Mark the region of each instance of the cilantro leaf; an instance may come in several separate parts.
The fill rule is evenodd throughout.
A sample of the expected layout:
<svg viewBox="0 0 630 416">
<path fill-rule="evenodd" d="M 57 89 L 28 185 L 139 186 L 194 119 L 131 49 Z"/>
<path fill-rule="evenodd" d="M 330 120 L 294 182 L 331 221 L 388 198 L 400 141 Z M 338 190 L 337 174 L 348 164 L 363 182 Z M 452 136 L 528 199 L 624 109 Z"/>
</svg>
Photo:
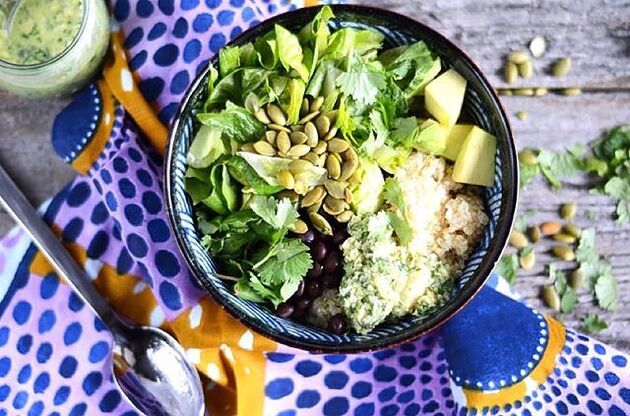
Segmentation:
<svg viewBox="0 0 630 416">
<path fill-rule="evenodd" d="M 250 204 L 250 208 L 264 221 L 276 229 L 288 228 L 293 225 L 298 216 L 296 207 L 292 204 L 288 198 L 283 198 L 279 203 L 277 199 L 271 197 L 267 198 L 259 196 L 255 196 Z"/>
<path fill-rule="evenodd" d="M 609 327 L 606 322 L 602 320 L 598 315 L 594 314 L 588 314 L 584 319 L 582 323 L 582 330 L 588 333 L 598 333 Z"/>
<path fill-rule="evenodd" d="M 298 239 L 286 239 L 274 246 L 264 262 L 257 265 L 254 268 L 258 273 L 262 282 L 267 285 L 280 288 L 281 299 L 285 300 L 292 296 L 300 282 L 312 265 L 312 260 L 308 252 L 308 247 Z"/>
<path fill-rule="evenodd" d="M 351 96 L 359 103 L 366 106 L 374 103 L 380 90 L 386 87 L 385 77 L 383 73 L 379 73 L 372 70 L 365 63 L 357 63 L 346 72 L 341 74 L 337 79 L 336 84 L 346 96 Z"/>
<path fill-rule="evenodd" d="M 564 153 L 557 153 L 542 149 L 538 155 L 538 165 L 543 175 L 547 180 L 551 186 L 557 189 L 561 187 L 560 178 L 574 175 L 581 169 L 581 160 L 570 152 Z"/>
<path fill-rule="evenodd" d="M 617 284 L 615 277 L 613 276 L 611 272 L 606 272 L 599 276 L 595 285 L 595 294 L 599 304 L 599 306 L 606 310 L 611 311 L 616 310 L 618 301 Z"/>
<path fill-rule="evenodd" d="M 529 165 L 522 163 L 519 166 L 519 188 L 524 188 L 540 173 L 540 169 L 538 165 Z"/>
<path fill-rule="evenodd" d="M 388 212 L 388 216 L 393 229 L 403 245 L 407 245 L 413 239 L 413 231 L 408 219 L 407 207 L 398 182 L 395 178 L 389 178 L 385 181 L 384 190 L 384 198 L 392 207 L 394 211 Z"/>
<path fill-rule="evenodd" d="M 504 255 L 499 262 L 497 269 L 498 274 L 504 278 L 512 286 L 515 282 L 519 265 L 518 262 L 518 258 L 516 254 L 511 254 L 509 255 Z"/>
<path fill-rule="evenodd" d="M 574 309 L 578 299 L 576 293 L 572 288 L 567 286 L 565 292 L 562 294 L 560 306 L 561 312 L 565 313 L 572 312 Z"/>
</svg>

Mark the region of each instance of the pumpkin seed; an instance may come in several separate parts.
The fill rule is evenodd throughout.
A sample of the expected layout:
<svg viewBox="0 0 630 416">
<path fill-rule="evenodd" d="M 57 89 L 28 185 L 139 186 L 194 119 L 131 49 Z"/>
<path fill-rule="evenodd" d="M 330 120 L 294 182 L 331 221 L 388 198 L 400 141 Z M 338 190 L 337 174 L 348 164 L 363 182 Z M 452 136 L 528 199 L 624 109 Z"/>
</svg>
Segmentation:
<svg viewBox="0 0 630 416">
<path fill-rule="evenodd" d="M 536 165 L 538 163 L 537 156 L 533 150 L 529 149 L 525 149 L 520 151 L 518 155 L 519 161 L 521 163 L 532 166 Z"/>
<path fill-rule="evenodd" d="M 566 220 L 572 220 L 574 217 L 577 211 L 577 205 L 574 203 L 566 203 L 561 205 L 560 211 L 561 217 Z"/>
<path fill-rule="evenodd" d="M 347 179 L 350 184 L 354 184 L 355 185 L 360 183 L 362 179 L 362 176 L 359 170 L 358 169 Z"/>
<path fill-rule="evenodd" d="M 526 52 L 522 51 L 512 51 L 507 57 L 508 61 L 515 64 L 521 64 L 529 60 L 529 58 Z"/>
<path fill-rule="evenodd" d="M 336 138 L 332 139 L 328 142 L 328 150 L 329 152 L 340 153 L 345 152 L 349 147 L 349 143 L 346 141 L 341 139 Z"/>
<path fill-rule="evenodd" d="M 339 214 L 335 217 L 337 221 L 338 221 L 341 223 L 345 223 L 347 222 L 353 217 L 354 213 L 350 210 L 347 210 Z"/>
<path fill-rule="evenodd" d="M 546 48 L 546 42 L 544 37 L 540 36 L 536 36 L 530 41 L 529 45 L 529 49 L 532 55 L 533 56 L 537 58 L 541 57 L 545 52 Z"/>
<path fill-rule="evenodd" d="M 288 134 L 292 131 L 288 128 L 284 126 L 273 123 L 267 125 L 268 128 L 274 130 L 278 131 L 285 132 Z"/>
<path fill-rule="evenodd" d="M 319 158 L 317 154 L 311 151 L 304 156 L 303 159 L 308 161 L 314 165 L 316 165 L 318 161 Z"/>
<path fill-rule="evenodd" d="M 324 211 L 331 215 L 337 215 L 349 208 L 348 204 L 344 201 L 340 199 L 335 198 L 328 194 L 324 199 L 323 207 Z"/>
<path fill-rule="evenodd" d="M 316 112 L 312 112 L 306 115 L 301 119 L 300 119 L 298 123 L 300 124 L 304 124 L 312 120 L 320 114 L 320 111 L 314 111 Z"/>
<path fill-rule="evenodd" d="M 304 126 L 302 125 L 292 125 L 289 127 L 292 132 L 303 132 Z"/>
<path fill-rule="evenodd" d="M 307 232 L 308 230 L 308 225 L 302 220 L 298 218 L 294 221 L 293 227 L 293 231 L 297 234 L 303 234 Z"/>
<path fill-rule="evenodd" d="M 498 89 L 497 91 L 499 95 L 508 96 L 513 96 L 512 89 L 506 88 L 503 89 Z"/>
<path fill-rule="evenodd" d="M 553 221 L 549 221 L 542 223 L 540 226 L 540 230 L 543 235 L 551 235 L 556 234 L 561 231 L 562 226 L 559 222 Z"/>
<path fill-rule="evenodd" d="M 583 285 L 585 278 L 583 271 L 579 268 L 575 270 L 574 270 L 569 277 L 568 282 L 570 287 L 576 290 L 580 288 Z"/>
<path fill-rule="evenodd" d="M 338 179 L 340 178 L 341 170 L 341 166 L 338 159 L 333 155 L 335 154 L 328 154 L 326 158 L 325 166 L 328 171 L 329 176 L 334 179 Z"/>
<path fill-rule="evenodd" d="M 304 127 L 304 133 L 306 134 L 309 145 L 313 143 L 316 145 L 319 140 L 319 137 L 316 126 L 311 122 L 307 122 Z M 315 146 L 310 146 L 313 147 Z"/>
<path fill-rule="evenodd" d="M 527 61 L 517 65 L 519 75 L 524 79 L 528 79 L 532 77 L 533 71 L 533 66 L 531 61 L 527 60 Z"/>
<path fill-rule="evenodd" d="M 581 237 L 582 231 L 582 230 L 579 226 L 572 224 L 566 224 L 564 227 L 564 231 L 568 234 L 574 236 L 576 239 Z"/>
<path fill-rule="evenodd" d="M 518 96 L 533 96 L 534 94 L 534 90 L 531 88 L 515 88 L 517 89 L 513 89 L 513 95 Z"/>
<path fill-rule="evenodd" d="M 580 88 L 574 87 L 569 87 L 571 88 L 567 88 L 560 90 L 560 92 L 561 94 L 567 96 L 574 96 L 579 95 L 583 92 L 582 91 Z"/>
<path fill-rule="evenodd" d="M 296 177 L 296 180 L 293 189 L 298 195 L 304 195 L 308 192 L 308 188 L 305 182 Z"/>
<path fill-rule="evenodd" d="M 338 131 L 338 128 L 336 127 L 332 127 L 329 131 L 324 137 L 323 139 L 326 141 L 328 141 L 334 138 L 336 135 Z"/>
<path fill-rule="evenodd" d="M 311 206 L 321 199 L 323 198 L 325 192 L 323 186 L 319 185 L 310 190 L 303 198 L 300 204 L 301 207 L 307 207 Z"/>
<path fill-rule="evenodd" d="M 561 233 L 557 233 L 559 234 L 554 234 L 553 237 L 554 240 L 570 244 L 572 244 L 576 242 L 576 238 L 573 236 L 569 234 Z"/>
<path fill-rule="evenodd" d="M 327 150 L 328 146 L 327 142 L 323 141 L 319 141 L 317 145 L 312 149 L 313 152 L 319 155 L 324 154 Z"/>
<path fill-rule="evenodd" d="M 309 217 L 314 227 L 322 233 L 326 235 L 332 235 L 333 231 L 332 227 L 328 221 L 321 215 L 316 212 L 310 212 Z"/>
<path fill-rule="evenodd" d="M 321 97 L 317 97 L 311 104 L 310 108 L 310 112 L 314 112 L 320 110 L 324 102 L 324 97 L 320 96 Z"/>
<path fill-rule="evenodd" d="M 295 181 L 294 177 L 289 170 L 282 170 L 278 172 L 277 177 L 278 182 L 283 188 L 288 189 L 293 189 L 295 185 Z"/>
<path fill-rule="evenodd" d="M 530 244 L 529 243 L 526 236 L 521 232 L 517 230 L 513 230 L 511 234 L 510 233 L 509 241 L 510 245 L 518 249 L 521 249 L 526 247 Z"/>
<path fill-rule="evenodd" d="M 323 198 L 322 198 L 316 202 L 316 203 L 306 208 L 306 210 L 309 214 L 313 212 L 319 212 L 323 204 Z"/>
<path fill-rule="evenodd" d="M 272 146 L 275 145 L 276 137 L 278 133 L 277 132 L 272 130 L 269 130 L 265 132 L 265 140 L 271 144 Z"/>
<path fill-rule="evenodd" d="M 347 203 L 352 203 L 353 199 L 353 195 L 349 188 L 346 188 L 344 191 L 344 198 Z"/>
<path fill-rule="evenodd" d="M 266 111 L 262 108 L 259 109 L 259 110 L 255 112 L 255 116 L 257 120 L 264 124 L 268 124 L 272 122 L 271 121 L 268 116 Z"/>
<path fill-rule="evenodd" d="M 324 186 L 329 194 L 335 198 L 344 199 L 345 197 L 344 191 L 349 186 L 348 182 L 338 181 L 328 179 L 324 181 Z"/>
<path fill-rule="evenodd" d="M 530 228 L 529 233 L 529 237 L 533 244 L 539 241 L 541 236 L 541 232 L 539 227 L 538 226 L 534 226 Z"/>
<path fill-rule="evenodd" d="M 320 115 L 315 121 L 315 125 L 319 134 L 320 138 L 324 136 L 329 132 L 331 125 L 330 119 L 326 116 L 324 115 Z"/>
<path fill-rule="evenodd" d="M 565 245 L 560 245 L 562 246 L 556 246 L 552 247 L 551 251 L 554 256 L 565 261 L 571 261 L 575 260 L 575 252 L 569 247 Z"/>
<path fill-rule="evenodd" d="M 570 57 L 564 57 L 555 61 L 552 66 L 551 72 L 554 77 L 562 77 L 568 74 L 571 68 L 572 62 Z"/>
<path fill-rule="evenodd" d="M 519 262 L 521 266 L 524 270 L 530 270 L 534 267 L 535 263 L 535 254 L 533 250 L 527 252 L 519 257 Z"/>
<path fill-rule="evenodd" d="M 517 65 L 511 62 L 506 62 L 504 69 L 504 78 L 506 82 L 506 83 L 511 84 L 515 82 L 517 78 L 518 74 L 518 70 Z"/>
<path fill-rule="evenodd" d="M 297 195 L 293 190 L 287 190 L 285 189 L 277 194 L 278 198 L 281 199 L 286 198 L 290 200 L 290 201 L 294 203 L 298 201 L 299 197 L 298 193 Z"/>
<path fill-rule="evenodd" d="M 279 152 L 278 150 L 277 155 L 282 158 L 287 158 L 289 157 L 286 152 L 280 151 Z"/>
<path fill-rule="evenodd" d="M 293 146 L 287 151 L 288 156 L 294 158 L 298 158 L 303 156 L 310 152 L 311 148 L 307 145 L 303 144 L 297 144 Z"/>
<path fill-rule="evenodd" d="M 527 119 L 528 115 L 529 114 L 525 111 L 518 111 L 516 114 L 516 116 L 519 120 L 524 121 Z"/>
<path fill-rule="evenodd" d="M 544 87 L 538 87 L 534 89 L 534 95 L 537 96 L 543 96 L 548 94 L 548 89 Z"/>
<path fill-rule="evenodd" d="M 246 143 L 241 146 L 241 150 L 247 152 L 255 153 L 256 152 L 254 148 L 252 143 Z"/>
<path fill-rule="evenodd" d="M 283 126 L 287 123 L 286 117 L 283 112 L 281 108 L 274 104 L 269 104 L 267 107 L 267 113 L 269 117 L 275 124 Z"/>
<path fill-rule="evenodd" d="M 542 292 L 542 298 L 546 306 L 550 308 L 555 311 L 560 311 L 560 297 L 553 285 L 544 285 Z"/>
<path fill-rule="evenodd" d="M 338 114 L 338 110 L 331 110 L 324 113 L 324 115 L 328 117 L 330 120 L 331 124 L 334 124 L 337 119 Z"/>
<path fill-rule="evenodd" d="M 300 113 L 301 116 L 305 116 L 309 111 L 309 102 L 307 98 L 304 98 L 302 104 L 301 108 Z"/>
<path fill-rule="evenodd" d="M 300 174 L 312 169 L 313 165 L 310 161 L 304 160 L 293 160 L 289 165 L 289 170 L 294 174 Z"/>
<path fill-rule="evenodd" d="M 347 160 L 342 164 L 340 176 L 339 180 L 345 181 L 347 180 L 357 171 L 358 163 L 359 162 L 351 160 Z"/>
<path fill-rule="evenodd" d="M 282 132 L 278 133 L 276 137 L 276 146 L 280 152 L 282 152 L 287 153 L 291 147 L 291 141 L 288 134 L 286 132 L 282 131 Z"/>
<path fill-rule="evenodd" d="M 344 152 L 343 153 L 344 160 L 357 162 L 358 165 L 359 160 L 358 156 L 355 150 L 351 147 L 349 149 Z"/>
<path fill-rule="evenodd" d="M 307 135 L 304 133 L 299 131 L 295 131 L 290 134 L 291 142 L 294 144 L 305 144 L 308 139 Z"/>
<path fill-rule="evenodd" d="M 276 152 L 274 148 L 271 144 L 264 140 L 260 140 L 256 142 L 253 145 L 254 150 L 258 153 L 265 156 L 275 156 Z"/>
</svg>

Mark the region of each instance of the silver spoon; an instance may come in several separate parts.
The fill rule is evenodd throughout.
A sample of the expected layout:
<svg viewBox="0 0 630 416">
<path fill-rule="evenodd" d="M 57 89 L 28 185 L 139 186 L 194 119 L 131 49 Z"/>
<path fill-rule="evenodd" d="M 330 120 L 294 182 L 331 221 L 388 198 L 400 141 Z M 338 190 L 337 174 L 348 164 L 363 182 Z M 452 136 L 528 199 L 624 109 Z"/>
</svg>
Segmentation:
<svg viewBox="0 0 630 416">
<path fill-rule="evenodd" d="M 54 268 L 92 309 L 97 316 L 108 326 L 114 336 L 113 363 L 115 378 L 122 391 L 139 410 L 150 416 L 202 416 L 205 411 L 203 392 L 198 374 L 193 366 L 187 361 L 183 350 L 171 336 L 159 329 L 143 326 L 135 326 L 121 319 L 96 290 L 83 269 L 79 267 L 50 229 L 39 216 L 1 166 L 0 167 L 0 202 L 29 235 Z"/>
</svg>

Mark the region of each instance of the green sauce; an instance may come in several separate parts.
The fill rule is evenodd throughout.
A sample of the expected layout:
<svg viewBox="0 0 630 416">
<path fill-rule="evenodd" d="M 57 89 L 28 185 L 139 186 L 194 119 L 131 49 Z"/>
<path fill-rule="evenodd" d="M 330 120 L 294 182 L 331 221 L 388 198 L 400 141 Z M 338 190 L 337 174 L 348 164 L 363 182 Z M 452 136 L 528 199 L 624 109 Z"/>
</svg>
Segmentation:
<svg viewBox="0 0 630 416">
<path fill-rule="evenodd" d="M 0 29 L 0 59 L 10 63 L 21 65 L 30 65 L 43 63 L 51 60 L 63 52 L 73 41 L 81 27 L 83 19 L 83 0 L 23 0 L 14 12 L 11 22 L 6 22 L 10 31 Z M 4 17 L 0 11 L 0 18 Z"/>
</svg>

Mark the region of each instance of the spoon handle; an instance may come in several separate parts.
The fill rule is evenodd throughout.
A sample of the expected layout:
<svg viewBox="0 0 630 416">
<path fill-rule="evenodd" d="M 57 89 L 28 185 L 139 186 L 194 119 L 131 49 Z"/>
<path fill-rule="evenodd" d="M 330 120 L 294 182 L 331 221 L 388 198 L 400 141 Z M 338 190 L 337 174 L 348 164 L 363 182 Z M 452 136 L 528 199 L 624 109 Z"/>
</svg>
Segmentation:
<svg viewBox="0 0 630 416">
<path fill-rule="evenodd" d="M 85 272 L 74 260 L 48 226 L 40 217 L 0 164 L 0 202 L 8 212 L 22 227 L 32 239 L 35 244 L 45 256 L 56 271 L 92 309 L 105 324 L 111 328 L 118 326 L 120 319 L 109 305 L 97 291 Z"/>
</svg>

